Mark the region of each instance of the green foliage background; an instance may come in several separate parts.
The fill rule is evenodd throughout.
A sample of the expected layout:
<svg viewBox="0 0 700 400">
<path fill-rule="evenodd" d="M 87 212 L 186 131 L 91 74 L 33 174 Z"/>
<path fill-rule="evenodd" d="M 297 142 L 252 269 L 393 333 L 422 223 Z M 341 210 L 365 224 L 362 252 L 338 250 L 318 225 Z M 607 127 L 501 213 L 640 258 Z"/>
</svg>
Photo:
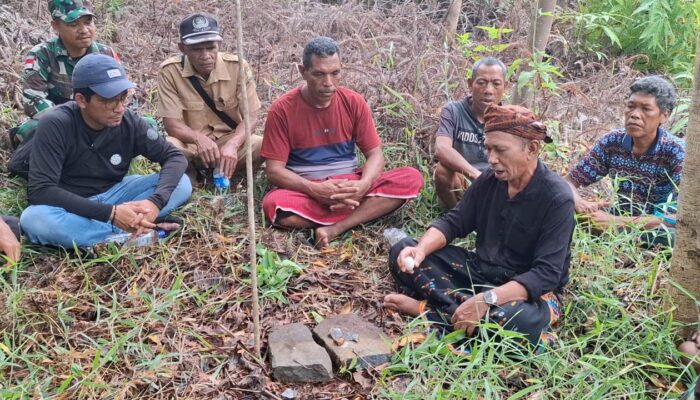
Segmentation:
<svg viewBox="0 0 700 400">
<path fill-rule="evenodd" d="M 700 2 L 693 0 L 585 0 L 581 2 L 579 12 L 572 16 L 576 23 L 577 35 L 585 40 L 579 41 L 579 51 L 583 53 L 593 52 L 601 59 L 611 55 L 634 55 L 645 54 L 634 65 L 641 70 L 670 74 L 681 87 L 689 87 L 692 81 L 692 76 L 697 33 L 700 26 Z"/>
</svg>

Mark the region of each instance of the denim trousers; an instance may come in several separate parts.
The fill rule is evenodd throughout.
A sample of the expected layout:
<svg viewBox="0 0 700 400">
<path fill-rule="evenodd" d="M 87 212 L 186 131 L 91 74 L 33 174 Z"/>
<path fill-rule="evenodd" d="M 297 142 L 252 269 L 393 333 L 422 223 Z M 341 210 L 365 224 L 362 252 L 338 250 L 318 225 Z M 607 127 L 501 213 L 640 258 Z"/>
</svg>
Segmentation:
<svg viewBox="0 0 700 400">
<path fill-rule="evenodd" d="M 20 220 L 22 231 L 30 241 L 37 244 L 58 246 L 66 248 L 81 247 L 88 247 L 105 241 L 107 236 L 125 232 L 111 223 L 87 218 L 71 213 L 60 207 L 44 205 L 33 205 L 26 208 L 21 215 Z M 145 200 L 155 191 L 159 178 L 159 173 L 149 175 L 129 175 L 105 192 L 87 198 L 95 202 L 116 205 L 131 201 Z M 164 216 L 187 201 L 191 195 L 192 189 L 188 176 L 183 175 L 170 197 L 168 202 L 160 211 L 159 216 Z"/>
</svg>

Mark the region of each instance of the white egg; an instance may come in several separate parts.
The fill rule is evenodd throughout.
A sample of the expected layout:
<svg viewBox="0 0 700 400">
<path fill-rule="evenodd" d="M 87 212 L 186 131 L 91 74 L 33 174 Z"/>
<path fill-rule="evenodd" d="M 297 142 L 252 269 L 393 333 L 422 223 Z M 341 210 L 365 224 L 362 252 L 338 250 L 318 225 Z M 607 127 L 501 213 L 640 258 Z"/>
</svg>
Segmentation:
<svg viewBox="0 0 700 400">
<path fill-rule="evenodd" d="M 413 273 L 414 268 L 415 264 L 415 260 L 412 257 L 408 256 L 404 258 L 404 264 L 405 268 L 408 273 Z"/>
</svg>

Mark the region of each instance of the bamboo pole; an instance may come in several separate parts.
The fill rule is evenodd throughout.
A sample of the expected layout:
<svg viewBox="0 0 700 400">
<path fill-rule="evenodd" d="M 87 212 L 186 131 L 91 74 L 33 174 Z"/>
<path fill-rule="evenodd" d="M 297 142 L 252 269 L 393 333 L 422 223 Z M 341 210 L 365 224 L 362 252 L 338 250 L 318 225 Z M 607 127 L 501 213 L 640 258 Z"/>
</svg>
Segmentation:
<svg viewBox="0 0 700 400">
<path fill-rule="evenodd" d="M 238 21 L 238 32 L 237 36 L 238 42 L 239 72 L 239 78 L 241 85 L 243 111 L 246 145 L 247 206 L 248 212 L 249 245 L 251 272 L 252 300 L 252 306 L 254 330 L 254 347 L 255 355 L 260 361 L 261 357 L 261 339 L 260 318 L 258 284 L 257 279 L 256 241 L 255 220 L 254 193 L 253 171 L 250 122 L 248 116 L 248 112 L 249 108 L 247 90 L 247 75 L 243 64 L 244 56 L 243 33 L 242 25 L 243 24 L 240 0 L 236 0 L 237 15 Z"/>
</svg>

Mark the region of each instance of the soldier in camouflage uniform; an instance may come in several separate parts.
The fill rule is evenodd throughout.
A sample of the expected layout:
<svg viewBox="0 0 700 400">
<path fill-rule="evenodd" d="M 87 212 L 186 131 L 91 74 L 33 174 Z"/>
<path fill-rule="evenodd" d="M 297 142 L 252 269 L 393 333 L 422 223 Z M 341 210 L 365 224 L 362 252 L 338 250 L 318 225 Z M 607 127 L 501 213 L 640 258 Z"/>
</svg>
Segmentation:
<svg viewBox="0 0 700 400">
<path fill-rule="evenodd" d="M 35 129 L 37 122 L 36 117 L 41 112 L 72 99 L 72 89 L 71 78 L 74 66 L 85 54 L 100 53 L 119 59 L 117 54 L 112 48 L 94 41 L 96 30 L 93 13 L 88 9 L 82 0 L 48 0 L 48 8 L 52 18 L 51 24 L 58 36 L 34 47 L 24 59 L 24 69 L 22 77 L 22 101 L 25 113 L 32 118 L 13 130 L 10 135 L 14 146 L 26 138 Z"/>
</svg>

